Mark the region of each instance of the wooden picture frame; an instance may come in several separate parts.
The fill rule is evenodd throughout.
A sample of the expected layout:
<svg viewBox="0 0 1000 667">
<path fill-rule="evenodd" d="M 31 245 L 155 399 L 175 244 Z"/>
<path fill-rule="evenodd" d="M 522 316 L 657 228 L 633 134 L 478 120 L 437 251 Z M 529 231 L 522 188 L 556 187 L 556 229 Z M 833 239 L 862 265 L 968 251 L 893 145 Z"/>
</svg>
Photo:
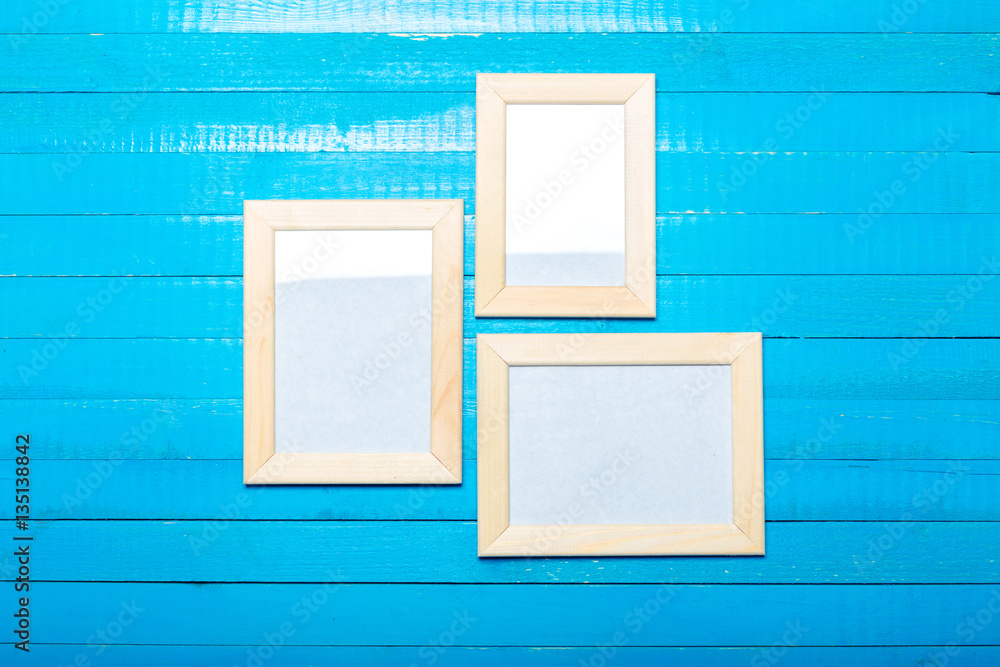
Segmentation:
<svg viewBox="0 0 1000 667">
<path fill-rule="evenodd" d="M 299 201 L 244 201 L 244 483 L 249 484 L 460 484 L 462 473 L 461 410 L 462 386 L 463 200 L 303 200 Z M 274 233 L 287 230 L 432 230 L 431 412 L 430 450 L 426 453 L 309 453 L 275 452 L 275 271 Z"/>
<path fill-rule="evenodd" d="M 480 557 L 547 556 L 692 555 L 701 554 L 762 555 L 764 546 L 762 386 L 762 342 L 760 333 L 652 333 L 644 334 L 480 334 L 477 338 L 478 406 L 478 547 Z M 697 365 L 728 365 L 731 369 L 732 397 L 732 468 L 733 522 L 729 524 L 553 525 L 510 525 L 509 393 L 508 374 L 511 366 L 600 366 Z"/>
<path fill-rule="evenodd" d="M 477 74 L 476 249 L 475 315 L 485 317 L 655 317 L 655 83 L 653 74 Z M 508 104 L 624 104 L 625 182 L 625 286 L 520 286 L 506 285 L 506 112 Z"/>
</svg>

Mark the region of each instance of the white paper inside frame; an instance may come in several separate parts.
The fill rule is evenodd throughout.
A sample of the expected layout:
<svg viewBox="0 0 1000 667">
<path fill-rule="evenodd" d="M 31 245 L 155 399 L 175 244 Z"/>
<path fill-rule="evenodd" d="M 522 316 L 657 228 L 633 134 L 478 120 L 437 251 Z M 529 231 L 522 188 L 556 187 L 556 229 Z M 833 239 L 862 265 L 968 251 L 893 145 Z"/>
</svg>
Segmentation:
<svg viewBox="0 0 1000 667">
<path fill-rule="evenodd" d="M 432 232 L 428 230 L 276 231 L 275 236 L 275 448 L 277 452 L 377 453 L 386 452 L 422 452 L 430 450 L 431 384 L 431 302 Z"/>
<path fill-rule="evenodd" d="M 506 106 L 506 284 L 546 286 L 620 286 L 625 284 L 625 170 L 624 105 L 532 105 L 510 104 Z"/>
<path fill-rule="evenodd" d="M 509 415 L 510 519 L 511 525 L 540 525 L 732 523 L 733 517 L 732 458 L 732 383 L 729 365 L 691 365 L 687 366 L 584 366 L 510 367 L 509 372 Z"/>
</svg>

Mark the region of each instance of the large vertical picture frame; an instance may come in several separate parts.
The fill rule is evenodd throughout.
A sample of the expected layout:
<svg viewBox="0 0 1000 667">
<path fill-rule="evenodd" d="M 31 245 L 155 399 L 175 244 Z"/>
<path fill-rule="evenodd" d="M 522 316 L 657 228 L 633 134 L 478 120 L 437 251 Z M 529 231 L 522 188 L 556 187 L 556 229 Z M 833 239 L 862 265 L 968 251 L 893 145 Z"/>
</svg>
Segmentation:
<svg viewBox="0 0 1000 667">
<path fill-rule="evenodd" d="M 761 334 L 757 333 L 658 333 L 650 334 L 480 334 L 477 339 L 478 402 L 478 554 L 483 557 L 528 556 L 713 555 L 759 555 L 764 553 L 763 451 Z M 579 379 L 600 367 L 652 368 L 678 365 L 692 371 L 695 378 L 726 379 L 715 386 L 724 393 L 719 404 L 732 406 L 729 413 L 702 412 L 688 418 L 689 402 L 676 401 L 680 416 L 651 439 L 653 448 L 665 447 L 672 438 L 675 452 L 683 453 L 675 465 L 698 463 L 697 438 L 677 435 L 723 424 L 722 457 L 723 486 L 731 489 L 731 506 L 716 514 L 732 518 L 714 523 L 644 521 L 638 524 L 594 524 L 572 520 L 574 512 L 564 513 L 568 520 L 557 523 L 512 524 L 512 470 L 514 458 L 510 440 L 514 421 L 511 371 L 523 367 L 563 367 L 572 369 Z M 567 443 L 563 459 L 550 460 L 549 469 L 530 471 L 534 483 L 518 492 L 536 497 L 548 493 L 547 487 L 563 484 L 576 462 L 594 448 L 608 459 L 615 455 L 607 443 L 586 433 Z M 624 416 L 619 409 L 601 413 L 601 406 L 569 404 L 567 415 L 541 414 L 540 424 L 592 419 L 592 423 L 626 423 L 649 418 L 658 408 L 638 398 Z M 694 491 L 681 503 L 695 507 L 701 502 L 719 503 L 695 472 L 682 469 L 676 472 Z M 621 498 L 662 498 L 667 479 L 645 476 L 651 483 L 643 495 L 624 488 Z M 527 449 L 537 452 L 542 445 L 537 429 L 527 433 Z M 589 498 L 600 504 L 603 497 L 580 484 Z M 703 393 L 708 383 L 695 382 L 690 387 Z M 624 485 L 641 476 L 618 475 Z M 626 514 L 642 514 L 643 508 L 626 508 Z M 575 489 L 578 481 L 570 476 L 568 486 Z M 674 514 L 667 506 L 664 517 Z M 615 392 L 615 386 L 601 390 Z"/>
<path fill-rule="evenodd" d="M 305 200 L 301 201 L 245 201 L 244 214 L 244 482 L 248 484 L 457 484 L 461 482 L 462 316 L 463 200 Z M 426 230 L 431 234 L 432 262 L 429 305 L 424 315 L 430 319 L 429 349 L 431 358 L 426 365 L 430 372 L 429 425 L 426 452 L 367 452 L 360 442 L 357 451 L 319 452 L 275 451 L 275 233 L 314 230 Z M 372 302 L 362 306 L 377 309 L 385 306 Z M 370 425 L 360 425 L 362 437 Z"/>
<path fill-rule="evenodd" d="M 484 317 L 655 317 L 655 83 L 653 74 L 481 74 L 477 75 L 476 258 L 475 314 Z M 553 105 L 564 109 L 579 105 L 624 105 L 624 161 L 623 165 L 624 243 L 623 285 L 535 284 L 509 284 L 507 244 L 508 223 L 507 206 L 508 112 L 512 105 Z"/>
</svg>

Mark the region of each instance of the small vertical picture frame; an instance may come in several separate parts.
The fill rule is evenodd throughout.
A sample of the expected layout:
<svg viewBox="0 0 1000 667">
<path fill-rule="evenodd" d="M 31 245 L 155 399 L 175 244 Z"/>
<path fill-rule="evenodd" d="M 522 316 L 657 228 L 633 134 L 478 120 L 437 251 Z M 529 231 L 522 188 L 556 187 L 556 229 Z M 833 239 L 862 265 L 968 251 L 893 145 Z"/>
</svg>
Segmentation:
<svg viewBox="0 0 1000 667">
<path fill-rule="evenodd" d="M 655 79 L 653 74 L 479 74 L 477 80 L 476 229 L 475 315 L 479 317 L 656 317 L 655 225 Z"/>
</svg>

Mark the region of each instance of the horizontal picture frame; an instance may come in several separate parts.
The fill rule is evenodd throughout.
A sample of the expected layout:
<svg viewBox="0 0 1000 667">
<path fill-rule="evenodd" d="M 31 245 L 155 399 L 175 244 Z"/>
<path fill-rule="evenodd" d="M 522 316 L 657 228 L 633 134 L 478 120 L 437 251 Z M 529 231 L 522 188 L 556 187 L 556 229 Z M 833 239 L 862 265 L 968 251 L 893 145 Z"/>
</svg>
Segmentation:
<svg viewBox="0 0 1000 667">
<path fill-rule="evenodd" d="M 480 334 L 477 338 L 478 407 L 478 548 L 480 557 L 671 555 L 760 555 L 764 553 L 762 342 L 760 333 L 634 333 L 630 334 Z M 716 515 L 729 517 L 712 523 L 585 524 L 576 522 L 513 524 L 512 469 L 515 459 L 511 446 L 512 371 L 522 367 L 563 367 L 574 370 L 574 377 L 586 377 L 587 370 L 600 367 L 649 368 L 687 366 L 695 378 L 708 377 L 710 382 L 692 382 L 693 391 L 704 393 L 713 382 L 721 405 L 731 405 L 731 412 L 718 416 L 709 411 L 686 419 L 687 402 L 678 401 L 679 415 L 672 430 L 652 439 L 654 448 L 674 441 L 672 451 L 697 456 L 678 432 L 696 429 L 709 426 L 721 419 L 730 440 L 722 439 L 722 486 L 731 488 L 731 506 L 720 506 L 718 497 L 708 499 Z M 532 471 L 535 484 L 518 493 L 532 495 L 545 494 L 545 487 L 565 478 L 590 443 L 576 440 L 566 443 L 566 454 L 547 469 Z M 602 420 L 623 419 L 620 414 L 561 415 L 544 413 L 538 418 L 542 426 L 578 418 L 599 424 Z M 541 438 L 536 428 L 525 435 L 521 448 L 537 457 Z M 656 406 L 633 405 L 628 420 L 647 418 Z M 617 473 L 617 451 L 597 452 L 615 464 L 607 470 Z M 574 410 L 581 401 L 572 399 L 553 401 Z M 699 514 L 698 497 L 689 497 L 679 504 L 693 502 L 693 514 Z M 664 495 L 655 486 L 643 496 L 656 499 Z M 644 508 L 624 508 L 628 513 L 644 514 Z M 623 497 L 644 497 L 626 488 Z M 715 452 L 719 451 L 720 438 L 715 435 Z M 696 490 L 700 479 L 688 480 Z M 719 373 L 705 372 L 717 366 Z M 597 495 L 581 489 L 592 499 Z M 537 381 L 520 387 L 537 386 Z M 728 384 L 715 379 L 724 376 Z"/>
</svg>

